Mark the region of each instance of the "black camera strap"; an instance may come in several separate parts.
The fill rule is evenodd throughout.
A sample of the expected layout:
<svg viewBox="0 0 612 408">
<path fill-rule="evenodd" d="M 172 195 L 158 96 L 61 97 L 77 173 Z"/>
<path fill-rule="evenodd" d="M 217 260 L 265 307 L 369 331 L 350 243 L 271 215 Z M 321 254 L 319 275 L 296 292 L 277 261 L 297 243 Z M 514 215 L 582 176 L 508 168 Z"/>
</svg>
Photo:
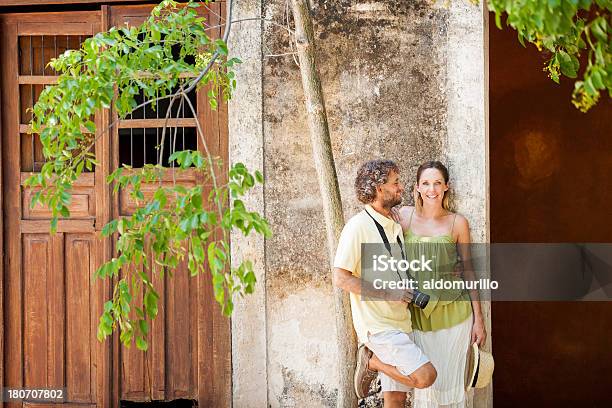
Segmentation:
<svg viewBox="0 0 612 408">
<path fill-rule="evenodd" d="M 387 250 L 392 257 L 391 247 L 383 227 L 365 208 L 365 212 L 368 214 L 375 224 L 383 242 Z M 399 236 L 397 236 L 397 242 L 399 246 L 403 260 L 406 260 L 406 258 L 403 247 L 403 244 Z"/>
<path fill-rule="evenodd" d="M 391 247 L 383 227 L 365 208 L 365 212 L 368 214 L 375 224 L 383 242 L 387 250 L 392 257 Z M 421 308 L 425 308 L 429 301 L 429 296 L 414 289 L 412 302 L 416 305 Z M 396 238 L 400 249 L 403 260 L 407 260 L 404 251 L 402 242 L 398 234 Z M 407 270 L 406 275 L 408 279 L 413 279 Z M 401 281 L 402 278 L 398 270 L 395 270 L 397 274 Z"/>
</svg>

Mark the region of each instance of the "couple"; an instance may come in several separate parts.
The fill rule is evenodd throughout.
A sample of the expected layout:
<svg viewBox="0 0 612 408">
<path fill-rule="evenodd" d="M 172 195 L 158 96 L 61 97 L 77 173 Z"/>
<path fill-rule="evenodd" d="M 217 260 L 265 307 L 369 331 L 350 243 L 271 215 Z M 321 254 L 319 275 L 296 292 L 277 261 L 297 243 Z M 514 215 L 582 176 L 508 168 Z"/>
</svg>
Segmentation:
<svg viewBox="0 0 612 408">
<path fill-rule="evenodd" d="M 440 269 L 442 265 L 455 265 L 460 258 L 466 278 L 473 278 L 468 245 L 470 241 L 469 225 L 464 217 L 449 210 L 448 190 L 449 174 L 445 166 L 438 161 L 426 162 L 418 168 L 414 189 L 415 207 L 402 206 L 399 210 L 393 208 L 401 203 L 404 190 L 397 165 L 390 160 L 375 160 L 363 164 L 358 171 L 355 183 L 356 196 L 365 206 L 364 210 L 352 217 L 345 226 L 340 237 L 334 262 L 333 279 L 334 285 L 350 293 L 353 322 L 360 344 L 355 375 L 355 390 L 359 398 L 367 397 L 371 382 L 378 373 L 380 378 L 385 407 L 404 407 L 408 390 L 415 389 L 414 408 L 460 408 L 465 406 L 465 394 L 464 375 L 468 350 L 473 343 L 484 344 L 486 334 L 477 291 L 463 292 L 452 298 L 437 298 L 433 293 L 427 305 L 422 309 L 412 304 L 413 291 L 378 289 L 361 278 L 361 243 L 384 243 L 388 251 L 397 259 L 404 257 L 404 243 L 407 252 L 411 246 L 426 251 Z M 387 243 L 398 243 L 393 248 Z"/>
</svg>

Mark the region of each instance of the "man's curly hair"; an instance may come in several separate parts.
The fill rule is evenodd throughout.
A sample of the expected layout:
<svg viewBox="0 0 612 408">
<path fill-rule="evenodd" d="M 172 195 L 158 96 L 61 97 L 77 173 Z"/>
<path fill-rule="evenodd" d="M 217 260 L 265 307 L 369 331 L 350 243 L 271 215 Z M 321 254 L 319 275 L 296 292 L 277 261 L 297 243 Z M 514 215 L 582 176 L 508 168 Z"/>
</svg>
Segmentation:
<svg viewBox="0 0 612 408">
<path fill-rule="evenodd" d="M 373 160 L 365 163 L 359 168 L 355 181 L 355 189 L 358 200 L 365 204 L 373 202 L 376 196 L 377 191 L 376 187 L 387 182 L 390 171 L 400 172 L 396 163 L 390 160 Z"/>
</svg>

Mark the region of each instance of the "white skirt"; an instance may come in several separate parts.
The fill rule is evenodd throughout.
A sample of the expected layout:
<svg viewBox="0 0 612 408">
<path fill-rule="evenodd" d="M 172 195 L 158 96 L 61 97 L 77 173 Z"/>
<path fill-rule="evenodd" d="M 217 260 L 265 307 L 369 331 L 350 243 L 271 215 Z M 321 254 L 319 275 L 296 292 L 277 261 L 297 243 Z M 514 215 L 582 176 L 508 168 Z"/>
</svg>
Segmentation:
<svg viewBox="0 0 612 408">
<path fill-rule="evenodd" d="M 414 389 L 413 408 L 464 408 L 466 403 L 464 381 L 467 352 L 470 344 L 472 321 L 472 314 L 463 322 L 450 328 L 436 331 L 422 331 L 414 330 L 414 341 L 429 358 L 437 371 L 437 378 L 432 386 L 424 389 Z"/>
</svg>

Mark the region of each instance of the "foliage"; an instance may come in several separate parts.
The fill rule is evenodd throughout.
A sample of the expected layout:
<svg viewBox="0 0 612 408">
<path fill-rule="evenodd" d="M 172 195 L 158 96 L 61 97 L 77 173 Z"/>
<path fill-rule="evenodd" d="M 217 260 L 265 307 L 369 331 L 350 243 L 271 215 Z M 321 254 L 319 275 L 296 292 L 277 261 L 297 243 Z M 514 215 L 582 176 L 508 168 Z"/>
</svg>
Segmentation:
<svg viewBox="0 0 612 408">
<path fill-rule="evenodd" d="M 576 81 L 572 97 L 573 104 L 582 111 L 586 112 L 597 103 L 602 92 L 612 97 L 612 0 L 489 0 L 489 9 L 495 12 L 497 26 L 502 29 L 502 14 L 507 13 L 506 23 L 518 31 L 518 40 L 524 45 L 525 40 L 532 43 L 541 51 L 546 49 L 551 55 L 545 68 L 552 80 L 559 83 L 561 75 L 571 78 L 578 78 L 581 70 L 581 62 L 586 64 L 581 79 Z"/>
<path fill-rule="evenodd" d="M 228 316 L 233 308 L 232 294 L 251 294 L 254 290 L 255 278 L 251 262 L 247 260 L 227 273 L 225 272 L 229 259 L 229 247 L 227 239 L 215 239 L 216 229 L 228 232 L 236 228 L 246 235 L 253 231 L 268 236 L 269 230 L 266 222 L 257 212 L 249 212 L 239 197 L 243 195 L 258 182 L 263 182 L 263 177 L 258 171 L 252 176 L 243 164 L 238 163 L 230 170 L 228 187 L 215 189 L 210 193 L 209 201 L 216 203 L 225 201 L 228 192 L 233 198 L 231 207 L 221 211 L 220 219 L 217 210 L 206 208 L 201 184 L 188 188 L 179 184 L 157 188 L 152 199 L 138 209 L 129 217 L 113 220 L 104 227 L 102 234 L 108 237 L 115 233 L 119 234 L 116 244 L 117 256 L 100 267 L 96 273 L 98 278 L 118 277 L 121 270 L 123 276 L 115 287 L 113 300 L 106 303 L 98 330 L 98 337 L 103 338 L 112 333 L 114 320 L 120 323 L 121 329 L 121 340 L 128 344 L 135 329 L 134 322 L 130 318 L 131 304 L 135 294 L 143 290 L 144 307 L 135 307 L 138 326 L 142 335 L 148 334 L 147 318 L 154 318 L 157 313 L 159 296 L 152 284 L 151 274 L 170 272 L 185 260 L 192 277 L 210 269 L 215 298 Z M 109 182 L 114 182 L 114 192 L 120 188 L 129 189 L 136 199 L 145 199 L 141 189 L 141 182 L 156 182 L 159 178 L 157 166 L 148 165 L 136 172 L 119 168 L 108 177 Z M 208 162 L 198 151 L 178 151 L 170 157 L 183 169 L 196 169 L 204 172 L 208 171 Z M 138 336 L 136 345 L 145 340 Z M 147 257 L 148 249 L 153 254 Z"/>
<path fill-rule="evenodd" d="M 163 99 L 170 99 L 170 106 L 165 114 L 169 117 L 173 103 L 178 99 L 198 117 L 186 94 L 186 89 L 208 85 L 208 95 L 211 108 L 216 109 L 218 96 L 227 101 L 236 85 L 232 68 L 240 60 L 227 58 L 228 51 L 224 39 L 210 40 L 203 18 L 198 15 L 199 3 L 191 2 L 183 6 L 172 0 L 165 0 L 153 10 L 151 15 L 141 26 L 112 28 L 85 40 L 80 49 L 67 51 L 49 64 L 60 74 L 57 85 L 46 87 L 32 110 L 31 132 L 40 134 L 46 161 L 41 171 L 26 180 L 26 186 L 36 189 L 31 205 L 42 203 L 52 210 L 51 230 L 56 231 L 59 217 L 68 218 L 73 184 L 86 169 L 91 170 L 98 164 L 91 147 L 108 129 L 98 132 L 93 116 L 101 109 L 113 108 L 119 118 L 124 118 L 136 108 Z M 112 279 L 115 283 L 112 299 L 105 303 L 98 327 L 98 339 L 103 340 L 118 326 L 121 330 L 120 340 L 128 347 L 134 338 L 139 349 L 147 349 L 148 319 L 156 317 L 159 297 L 152 283 L 153 274 L 171 273 L 181 262 L 186 262 L 192 276 L 209 270 L 215 298 L 226 316 L 232 313 L 234 296 L 253 293 L 255 278 L 251 263 L 247 260 L 234 267 L 229 266 L 229 234 L 234 228 L 247 235 L 253 232 L 269 237 L 270 231 L 266 220 L 257 213 L 248 211 L 240 198 L 257 183 L 264 182 L 260 172 L 250 173 L 241 162 L 232 166 L 227 175 L 219 178 L 220 161 L 211 157 L 198 123 L 199 142 L 206 153 L 188 150 L 173 152 L 168 161 L 177 164 L 177 171 L 189 171 L 201 174 L 201 178 L 214 186 L 208 195 L 201 185 L 186 187 L 180 184 L 164 185 L 160 181 L 168 169 L 161 166 L 165 129 L 159 147 L 159 164 L 136 169 L 125 166 L 114 171 L 107 180 L 116 195 L 120 189 L 126 189 L 141 206 L 130 216 L 112 220 L 103 228 L 102 236 L 116 238 L 116 256 L 98 269 L 95 276 L 102 279 Z M 159 183 L 152 199 L 146 199 L 141 188 L 143 183 Z M 138 105 L 135 98 L 143 93 L 146 103 Z M 143 298 L 142 306 L 135 306 L 138 294 Z M 218 185 L 218 179 L 227 179 L 227 184 Z"/>
</svg>

